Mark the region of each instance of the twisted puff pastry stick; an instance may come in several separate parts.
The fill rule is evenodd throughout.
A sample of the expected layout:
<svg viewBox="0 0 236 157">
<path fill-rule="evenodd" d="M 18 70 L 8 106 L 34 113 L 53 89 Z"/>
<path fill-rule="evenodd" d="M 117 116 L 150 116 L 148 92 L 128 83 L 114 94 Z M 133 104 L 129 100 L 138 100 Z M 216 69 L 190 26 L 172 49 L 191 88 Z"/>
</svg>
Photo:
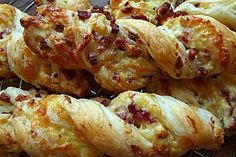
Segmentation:
<svg viewBox="0 0 236 157">
<path fill-rule="evenodd" d="M 74 12 L 65 10 L 58 8 L 54 8 L 47 6 L 42 6 L 38 8 L 39 16 L 33 17 L 34 16 L 22 19 L 22 24 L 26 29 L 24 35 L 27 45 L 36 53 L 58 65 L 68 69 L 83 69 L 91 72 L 94 76 L 97 82 L 103 87 L 112 91 L 116 91 L 118 92 L 130 89 L 137 89 L 146 86 L 152 76 L 158 73 L 158 69 L 157 65 L 148 53 L 151 48 L 147 46 L 147 42 L 142 39 L 134 29 L 125 25 L 117 25 L 111 17 L 107 13 L 107 17 L 101 13 L 91 13 L 84 11 Z M 59 24 L 63 29 L 59 31 L 56 29 Z"/>
<path fill-rule="evenodd" d="M 76 71 L 64 70 L 55 65 L 50 63 L 39 56 L 35 55 L 27 46 L 23 38 L 23 34 L 24 28 L 20 24 L 20 19 L 28 14 L 23 13 L 19 10 L 11 6 L 0 4 L 0 11 L 2 11 L 1 17 L 7 13 L 7 20 L 4 21 L 3 26 L 8 23 L 8 29 L 10 29 L 10 33 L 5 36 L 3 40 L 6 40 L 4 50 L 4 59 L 8 67 L 18 76 L 25 81 L 30 83 L 38 87 L 46 87 L 52 90 L 59 91 L 64 93 L 73 94 L 80 96 L 85 94 L 88 89 L 88 84 L 85 79 L 81 76 L 80 72 Z"/>
<path fill-rule="evenodd" d="M 10 6 L 6 5 L 1 5 L 0 10 L 0 77 L 5 77 L 5 78 L 14 76 L 14 73 L 10 70 L 9 65 L 7 59 L 7 55 L 6 51 L 7 43 L 11 38 L 10 37 L 11 32 L 15 29 L 14 23 L 18 23 L 18 20 L 22 17 L 26 15 L 22 13 L 18 10 Z M 78 0 L 74 1 L 68 0 L 69 1 L 61 0 L 52 1 L 44 0 L 34 0 L 37 5 L 49 4 L 56 7 L 60 7 L 66 9 L 75 10 L 86 10 L 90 8 L 90 2 L 87 0 Z M 15 18 L 16 13 L 17 15 L 22 15 L 17 18 Z"/>
<path fill-rule="evenodd" d="M 180 101 L 170 97 L 160 96 L 153 94 L 148 94 L 129 91 L 123 93 L 113 100 L 108 108 L 93 100 L 83 99 L 76 99 L 66 95 L 50 95 L 42 98 L 36 97 L 28 92 L 18 89 L 10 87 L 1 93 L 0 98 L 3 109 L 10 105 L 3 106 L 7 103 L 12 103 L 16 108 L 13 113 L 6 113 L 11 116 L 5 118 L 5 125 L 1 125 L 1 129 L 7 130 L 1 133 L 6 134 L 22 149 L 32 156 L 62 156 L 95 157 L 100 156 L 105 153 L 116 157 L 125 156 L 130 157 L 153 156 L 177 156 L 181 155 L 190 149 L 197 149 L 201 148 L 212 149 L 216 149 L 223 141 L 223 133 L 216 118 L 209 111 L 195 107 L 190 107 L 186 104 Z M 13 135 L 8 132 L 7 127 L 14 129 Z M 0 143 L 7 148 L 13 143 Z M 11 151 L 0 147 L 1 152 Z M 7 114 L 3 111 L 1 115 Z M 14 151 L 19 149 L 11 149 Z"/>
<path fill-rule="evenodd" d="M 218 118 L 222 123 L 222 125 L 228 134 L 236 134 L 236 107 L 235 103 L 236 93 L 236 76 L 226 73 L 224 73 L 219 76 L 215 78 L 204 79 L 184 80 L 175 80 L 169 77 L 170 76 L 163 75 L 154 79 L 152 83 L 147 87 L 146 91 L 163 95 L 169 95 L 174 97 L 189 104 L 201 107 L 208 110 Z"/>
<path fill-rule="evenodd" d="M 210 17 L 199 15 L 193 16 L 189 15 L 181 16 L 167 20 L 164 26 L 157 27 L 147 22 L 141 20 L 127 19 L 120 19 L 115 22 L 108 14 L 106 17 L 112 21 L 107 20 L 101 13 L 77 12 L 66 11 L 62 9 L 57 9 L 43 6 L 39 8 L 38 12 L 40 16 L 26 18 L 21 22 L 26 29 L 24 35 L 25 40 L 28 46 L 36 53 L 52 61 L 57 64 L 65 63 L 67 69 L 77 69 L 79 68 L 88 70 L 95 75 L 96 80 L 105 88 L 115 91 L 121 91 L 127 89 L 133 89 L 145 86 L 146 82 L 142 77 L 151 76 L 158 73 L 154 69 L 158 65 L 162 70 L 167 72 L 170 76 L 177 79 L 182 78 L 190 79 L 198 77 L 208 77 L 222 72 L 226 70 L 235 74 L 235 59 L 236 34 L 219 22 Z M 59 32 L 55 30 L 57 22 L 63 25 L 63 31 Z M 141 70 L 134 66 L 140 64 L 142 68 L 142 73 L 137 72 Z M 149 56 L 150 54 L 156 62 L 155 64 Z"/>
</svg>

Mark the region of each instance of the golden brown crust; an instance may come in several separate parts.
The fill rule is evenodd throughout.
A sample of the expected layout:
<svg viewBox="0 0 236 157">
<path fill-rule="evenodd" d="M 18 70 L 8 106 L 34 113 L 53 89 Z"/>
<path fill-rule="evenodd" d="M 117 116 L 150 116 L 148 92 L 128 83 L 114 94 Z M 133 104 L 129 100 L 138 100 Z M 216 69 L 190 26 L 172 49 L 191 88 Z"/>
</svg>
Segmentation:
<svg viewBox="0 0 236 157">
<path fill-rule="evenodd" d="M 14 129 L 17 143 L 29 154 L 35 156 L 66 156 L 70 155 L 79 156 L 98 157 L 103 154 L 107 154 L 116 157 L 124 156 L 135 157 L 148 156 L 152 157 L 165 156 L 179 156 L 191 149 L 198 149 L 202 148 L 211 149 L 216 149 L 223 141 L 223 133 L 216 118 L 208 111 L 195 107 L 190 107 L 186 104 L 173 98 L 160 96 L 153 94 L 140 93 L 131 91 L 124 92 L 112 101 L 108 109 L 96 101 L 85 99 L 78 99 L 65 95 L 49 95 L 42 98 L 37 98 L 25 91 L 14 88 L 9 88 L 1 92 L 9 96 L 11 101 L 16 107 L 11 121 Z M 141 114 L 141 127 L 121 116 L 120 112 L 126 111 L 128 116 L 130 113 L 135 123 L 138 117 L 133 114 Z M 134 106 L 134 111 L 130 105 Z"/>
</svg>

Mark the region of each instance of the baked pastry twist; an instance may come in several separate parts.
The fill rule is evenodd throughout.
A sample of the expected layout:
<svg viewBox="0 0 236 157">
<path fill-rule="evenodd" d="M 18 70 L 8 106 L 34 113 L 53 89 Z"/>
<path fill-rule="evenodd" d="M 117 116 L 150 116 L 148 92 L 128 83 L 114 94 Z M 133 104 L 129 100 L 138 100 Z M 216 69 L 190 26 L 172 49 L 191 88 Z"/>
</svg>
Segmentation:
<svg viewBox="0 0 236 157">
<path fill-rule="evenodd" d="M 190 149 L 197 149 L 201 148 L 212 149 L 216 149 L 223 141 L 223 132 L 216 118 L 209 112 L 203 109 L 195 107 L 191 107 L 180 101 L 170 97 L 128 91 L 121 94 L 113 100 L 108 108 L 105 107 L 97 101 L 85 99 L 78 99 L 65 95 L 50 95 L 40 98 L 26 91 L 10 87 L 0 93 L 0 100 L 2 101 L 3 109 L 9 105 L 4 106 L 7 103 L 12 103 L 16 108 L 13 113 L 9 112 L 2 112 L 1 116 L 7 114 L 12 116 L 5 118 L 6 124 L 14 129 L 13 136 L 9 132 L 10 137 L 13 141 L 30 155 L 35 156 L 70 156 L 97 157 L 106 154 L 117 157 L 124 156 L 130 157 L 147 156 L 177 156 L 181 155 Z M 13 143 L 1 143 L 1 145 L 8 148 Z M 0 149 L 2 151 L 9 151 L 9 149 Z M 3 124 L 2 129 L 7 130 Z"/>
<path fill-rule="evenodd" d="M 75 11 L 80 10 L 86 10 L 90 8 L 90 1 L 88 0 L 34 0 L 37 5 L 50 5 L 56 7 L 60 7 L 66 9 Z"/>
<path fill-rule="evenodd" d="M 163 26 L 157 27 L 143 20 L 127 19 L 120 19 L 115 22 L 109 15 L 98 13 L 80 12 L 72 12 L 43 6 L 38 9 L 39 16 L 29 17 L 22 20 L 22 24 L 26 29 L 24 35 L 25 40 L 28 46 L 35 52 L 55 63 L 61 65 L 61 63 L 69 69 L 84 69 L 90 71 L 95 77 L 98 83 L 105 88 L 114 91 L 123 91 L 129 89 L 136 89 L 146 86 L 148 78 L 158 73 L 156 68 L 160 68 L 168 73 L 171 77 L 179 79 L 182 78 L 190 79 L 200 77 L 209 77 L 220 73 L 226 70 L 235 74 L 235 57 L 236 34 L 219 22 L 210 17 L 202 15 L 190 16 L 192 15 L 186 15 L 168 19 Z M 58 23 L 64 27 L 59 33 L 56 29 Z M 135 66 L 142 65 L 141 69 Z"/>
<path fill-rule="evenodd" d="M 68 70 L 60 68 L 56 65 L 44 60 L 43 58 L 34 54 L 28 47 L 25 43 L 23 36 L 24 28 L 20 24 L 20 19 L 28 14 L 23 13 L 19 10 L 11 6 L 7 5 L 0 5 L 0 10 L 4 13 L 13 13 L 7 17 L 7 21 L 9 24 L 8 28 L 12 31 L 3 39 L 7 41 L 5 47 L 4 55 L 6 62 L 6 66 L 10 68 L 16 75 L 25 81 L 34 85 L 37 87 L 46 87 L 51 90 L 59 91 L 63 93 L 73 94 L 79 96 L 85 95 L 88 89 L 88 84 L 87 82 L 79 71 Z M 2 16 L 6 14 L 1 14 Z"/>
<path fill-rule="evenodd" d="M 32 49 L 34 53 L 38 54 L 59 66 L 69 69 L 75 69 L 86 70 L 92 73 L 99 84 L 103 87 L 112 91 L 120 92 L 130 89 L 137 89 L 146 86 L 152 76 L 159 72 L 157 65 L 151 57 L 148 52 L 152 50 L 147 45 L 147 41 L 143 40 L 137 31 L 128 25 L 121 23 L 115 23 L 113 18 L 107 12 L 107 17 L 101 13 L 91 13 L 84 11 L 74 12 L 70 11 L 66 11 L 60 8 L 54 8 L 47 6 L 38 7 L 38 12 L 39 16 L 33 16 L 22 19 L 22 24 L 25 28 L 24 38 L 28 46 Z M 56 29 L 61 25 L 61 30 Z M 150 23 L 142 23 L 146 25 Z M 95 12 L 97 10 L 91 10 Z"/>
<path fill-rule="evenodd" d="M 229 134 L 236 134 L 236 107 L 235 103 L 236 91 L 236 76 L 227 73 L 223 73 L 215 78 L 204 79 L 184 80 L 175 80 L 166 75 L 162 75 L 153 79 L 153 82 L 146 87 L 146 92 L 150 92 L 155 93 L 162 95 L 167 95 L 172 96 L 188 104 L 196 106 L 201 107 L 209 111 L 217 117 L 221 121 L 225 131 Z"/>
</svg>

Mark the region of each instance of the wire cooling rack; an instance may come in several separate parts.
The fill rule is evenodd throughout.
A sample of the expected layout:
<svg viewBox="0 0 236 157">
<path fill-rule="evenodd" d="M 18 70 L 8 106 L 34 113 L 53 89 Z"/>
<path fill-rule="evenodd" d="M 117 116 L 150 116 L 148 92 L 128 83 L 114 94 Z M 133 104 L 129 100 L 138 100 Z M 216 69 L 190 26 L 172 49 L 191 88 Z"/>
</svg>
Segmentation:
<svg viewBox="0 0 236 157">
<path fill-rule="evenodd" d="M 236 136 L 231 136 L 233 137 L 227 137 L 225 138 L 225 142 L 218 151 L 213 151 L 201 150 L 197 151 L 191 151 L 189 152 L 185 155 L 182 157 L 236 157 Z M 27 13 L 32 15 L 35 14 L 35 5 L 33 1 L 34 0 L 0 0 L 0 3 L 4 3 L 12 5 L 18 8 L 24 12 L 28 12 Z M 24 89 L 29 89 L 34 87 L 18 78 L 14 78 L 6 79 L 0 78 L 0 90 L 2 90 L 10 86 L 16 87 Z M 92 4 L 95 5 L 103 5 L 107 4 L 107 1 L 109 0 L 92 0 Z M 98 95 L 96 94 L 101 94 L 103 89 L 98 89 L 94 91 L 92 90 L 91 89 L 91 94 Z M 113 94 L 109 96 L 112 98 L 115 95 Z M 22 157 L 28 156 L 23 154 Z"/>
</svg>

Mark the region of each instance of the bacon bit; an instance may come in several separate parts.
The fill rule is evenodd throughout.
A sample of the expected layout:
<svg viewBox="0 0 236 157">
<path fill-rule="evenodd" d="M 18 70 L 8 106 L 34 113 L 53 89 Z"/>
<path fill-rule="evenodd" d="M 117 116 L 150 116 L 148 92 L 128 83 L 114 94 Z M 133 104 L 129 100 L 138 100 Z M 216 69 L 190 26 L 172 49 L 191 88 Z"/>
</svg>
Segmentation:
<svg viewBox="0 0 236 157">
<path fill-rule="evenodd" d="M 10 98 L 7 94 L 3 93 L 1 93 L 0 96 L 0 101 L 6 102 L 10 103 Z"/>
<path fill-rule="evenodd" d="M 106 17 L 108 21 L 109 20 L 113 22 L 115 22 L 115 20 L 111 14 L 109 14 L 111 13 L 107 11 L 103 11 L 103 13 Z"/>
<path fill-rule="evenodd" d="M 94 13 L 103 13 L 104 8 L 101 6 L 96 5 L 92 7 L 91 12 Z"/>
<path fill-rule="evenodd" d="M 115 23 L 111 23 L 111 29 L 112 27 L 111 33 L 114 34 L 118 34 L 119 32 L 119 25 L 118 25 Z"/>
<path fill-rule="evenodd" d="M 131 18 L 136 19 L 138 19 L 148 21 L 148 18 L 144 15 L 131 15 Z"/>
<path fill-rule="evenodd" d="M 135 46 L 129 46 L 128 49 L 129 54 L 128 55 L 132 57 L 136 57 L 140 55 L 142 52 L 142 51 L 139 47 Z"/>
<path fill-rule="evenodd" d="M 137 112 L 136 108 L 135 107 L 134 102 L 132 102 L 132 103 L 128 105 L 128 109 L 131 114 L 132 112 L 132 114 Z"/>
<path fill-rule="evenodd" d="M 76 72 L 73 70 L 69 70 L 63 69 L 61 70 L 63 74 L 66 78 L 69 82 L 70 81 L 76 76 Z"/>
<path fill-rule="evenodd" d="M 89 34 L 85 35 L 82 41 L 79 46 L 79 50 L 82 50 L 89 44 L 90 40 L 91 39 Z"/>
<path fill-rule="evenodd" d="M 187 117 L 190 121 L 191 126 L 194 128 L 195 133 L 198 133 L 195 122 L 190 116 L 187 116 Z"/>
<path fill-rule="evenodd" d="M 122 81 L 121 80 L 121 78 L 118 74 L 114 74 L 114 77 L 113 75 L 112 79 L 118 82 Z"/>
<path fill-rule="evenodd" d="M 178 56 L 175 66 L 176 69 L 181 69 L 183 66 L 183 62 L 180 56 L 179 58 Z"/>
<path fill-rule="evenodd" d="M 194 60 L 196 55 L 198 54 L 198 50 L 196 49 L 189 49 L 188 59 L 190 60 Z"/>
<path fill-rule="evenodd" d="M 101 13 L 105 15 L 107 19 L 107 20 L 114 21 L 115 21 L 115 20 L 112 15 L 111 15 L 109 11 L 105 11 L 104 9 L 105 8 L 101 6 L 101 7 L 97 5 L 95 6 L 93 6 L 91 10 L 92 13 Z"/>
<path fill-rule="evenodd" d="M 126 120 L 127 118 L 127 113 L 125 111 L 121 111 L 123 112 L 118 113 L 118 115 L 121 119 Z"/>
<path fill-rule="evenodd" d="M 136 108 L 134 104 L 134 102 L 132 102 L 132 103 L 128 105 L 128 110 L 132 115 L 132 119 L 133 120 L 129 121 L 133 123 L 134 121 L 135 126 L 139 127 L 138 123 L 142 122 L 143 121 L 150 121 L 148 122 L 153 123 L 157 121 L 152 117 L 151 118 L 150 112 L 142 109 L 138 110 Z"/>
<path fill-rule="evenodd" d="M 168 136 L 168 132 L 164 130 L 160 132 L 157 136 L 157 137 L 162 139 L 167 137 Z"/>
<path fill-rule="evenodd" d="M 132 145 L 131 144 L 131 148 L 134 154 L 140 155 L 144 153 L 143 152 L 138 146 Z"/>
<path fill-rule="evenodd" d="M 105 107 L 109 106 L 110 100 L 103 99 L 100 103 L 104 105 Z"/>
<path fill-rule="evenodd" d="M 168 11 L 172 11 L 172 9 L 170 3 L 164 2 L 166 3 L 163 3 L 161 7 L 158 9 L 158 13 L 161 15 L 165 15 Z"/>
<path fill-rule="evenodd" d="M 215 121 L 213 117 L 211 117 L 210 120 L 212 124 L 215 124 Z"/>
<path fill-rule="evenodd" d="M 3 37 L 6 36 L 6 32 L 4 31 L 3 31 L 1 32 L 0 33 L 0 39 L 1 39 L 5 38 Z"/>
<path fill-rule="evenodd" d="M 70 97 L 68 96 L 64 96 L 66 101 L 70 103 L 71 105 L 72 102 Z"/>
<path fill-rule="evenodd" d="M 88 54 L 88 58 L 90 62 L 90 63 L 92 66 L 96 64 L 98 64 L 97 58 L 97 54 L 96 53 L 92 51 L 93 52 L 89 52 Z"/>
<path fill-rule="evenodd" d="M 223 97 L 226 99 L 229 104 L 231 104 L 230 99 L 231 101 L 230 94 L 224 90 L 221 91 L 223 92 L 221 92 Z"/>
<path fill-rule="evenodd" d="M 188 44 L 189 38 L 189 33 L 187 32 L 183 32 L 183 34 L 181 36 L 177 37 L 179 41 L 181 41 L 186 47 L 187 42 Z"/>
<path fill-rule="evenodd" d="M 151 118 L 150 116 L 149 121 L 151 124 L 156 122 L 156 121 L 152 116 Z"/>
<path fill-rule="evenodd" d="M 63 32 L 64 30 L 64 26 L 62 24 L 58 23 L 57 22 L 55 29 L 57 32 Z"/>
<path fill-rule="evenodd" d="M 137 122 L 141 122 L 142 120 L 147 121 L 149 121 L 150 113 L 150 112 L 144 110 L 140 110 L 140 111 L 135 113 L 133 116 L 134 121 Z"/>
<path fill-rule="evenodd" d="M 175 4 L 175 8 L 176 7 L 183 3 L 184 2 L 186 1 L 184 0 L 177 0 Z"/>
<path fill-rule="evenodd" d="M 175 12 L 174 13 L 173 9 L 169 3 L 165 2 L 166 3 L 163 3 L 161 7 L 157 10 L 157 14 L 156 19 L 158 23 L 156 24 L 160 25 L 162 24 L 169 18 L 177 17 L 182 15 L 186 15 L 187 13 L 179 11 Z"/>
<path fill-rule="evenodd" d="M 204 77 L 207 76 L 208 72 L 204 67 L 199 67 L 198 70 L 198 74 L 200 77 Z"/>
<path fill-rule="evenodd" d="M 128 33 L 128 37 L 132 40 L 136 42 L 140 40 L 139 36 L 134 33 L 130 32 Z"/>
<path fill-rule="evenodd" d="M 177 12 L 174 12 L 173 17 L 177 17 L 187 15 L 189 15 L 185 12 L 179 11 L 175 11 Z"/>
<path fill-rule="evenodd" d="M 124 51 L 125 51 L 125 47 L 126 43 L 125 39 L 121 38 L 123 39 L 118 39 L 115 41 L 115 45 L 119 50 Z"/>
<path fill-rule="evenodd" d="M 47 50 L 49 47 L 46 41 L 44 40 L 41 41 L 39 46 L 40 50 Z"/>
<path fill-rule="evenodd" d="M 229 93 L 230 92 L 228 92 L 224 90 L 223 89 L 221 93 L 224 98 L 225 98 L 231 109 L 230 108 L 230 113 L 228 114 L 232 115 L 233 113 L 233 107 L 231 103 L 231 97 Z"/>
<path fill-rule="evenodd" d="M 128 4 L 129 5 L 125 5 L 125 6 L 121 11 L 126 14 L 132 13 L 132 12 L 134 8 L 130 5 Z"/>
<path fill-rule="evenodd" d="M 35 101 L 36 100 L 32 99 L 26 104 L 29 106 L 34 106 L 35 102 Z"/>
<path fill-rule="evenodd" d="M 15 99 L 15 101 L 21 101 L 26 100 L 30 97 L 29 96 L 21 94 L 19 94 Z"/>
<path fill-rule="evenodd" d="M 158 23 L 158 25 L 162 24 L 163 22 L 167 20 L 167 18 L 171 17 L 173 13 L 173 9 L 172 9 L 170 4 L 166 2 L 164 3 L 163 3 L 161 7 L 157 10 L 157 15 L 156 19 Z"/>
<path fill-rule="evenodd" d="M 78 11 L 78 15 L 81 20 L 89 19 L 91 17 L 91 13 L 90 13 L 86 11 Z"/>
</svg>

